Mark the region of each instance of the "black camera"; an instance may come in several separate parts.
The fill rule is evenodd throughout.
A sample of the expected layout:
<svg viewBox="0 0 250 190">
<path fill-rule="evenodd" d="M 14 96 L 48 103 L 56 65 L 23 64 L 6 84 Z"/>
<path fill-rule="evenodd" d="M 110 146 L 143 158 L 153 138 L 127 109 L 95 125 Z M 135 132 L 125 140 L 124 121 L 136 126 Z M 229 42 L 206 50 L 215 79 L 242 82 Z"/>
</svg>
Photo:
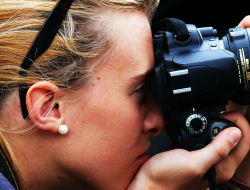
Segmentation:
<svg viewBox="0 0 250 190">
<path fill-rule="evenodd" d="M 230 28 L 227 35 L 220 40 L 216 35 L 217 31 L 211 27 L 197 28 L 193 25 L 187 24 L 178 21 L 177 27 L 172 19 L 166 28 L 161 27 L 153 31 L 155 62 L 155 71 L 152 83 L 153 90 L 156 96 L 164 115 L 165 119 L 166 130 L 172 141 L 172 148 L 182 148 L 188 150 L 194 150 L 199 149 L 209 144 L 214 137 L 222 130 L 228 127 L 235 126 L 232 122 L 225 120 L 216 118 L 216 108 L 227 105 L 229 100 L 242 105 L 247 105 L 250 101 L 250 78 L 249 59 L 250 49 L 249 45 L 250 39 L 250 29 L 244 29 L 240 27 Z M 184 27 L 186 31 L 177 32 Z M 187 37 L 180 36 L 185 32 Z"/>
</svg>

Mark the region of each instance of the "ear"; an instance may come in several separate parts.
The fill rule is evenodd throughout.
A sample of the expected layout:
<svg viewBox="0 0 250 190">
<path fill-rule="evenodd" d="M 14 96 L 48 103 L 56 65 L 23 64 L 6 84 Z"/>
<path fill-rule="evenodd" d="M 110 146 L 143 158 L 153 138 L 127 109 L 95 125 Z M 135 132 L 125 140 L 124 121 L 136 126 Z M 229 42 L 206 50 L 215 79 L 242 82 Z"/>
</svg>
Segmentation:
<svg viewBox="0 0 250 190">
<path fill-rule="evenodd" d="M 64 122 L 63 105 L 63 104 L 59 99 L 61 94 L 61 90 L 55 85 L 47 81 L 42 81 L 34 84 L 30 87 L 27 93 L 26 98 L 26 103 L 30 118 L 30 119 L 35 126 L 42 130 L 49 131 L 56 133 L 58 133 L 58 126 Z"/>
</svg>

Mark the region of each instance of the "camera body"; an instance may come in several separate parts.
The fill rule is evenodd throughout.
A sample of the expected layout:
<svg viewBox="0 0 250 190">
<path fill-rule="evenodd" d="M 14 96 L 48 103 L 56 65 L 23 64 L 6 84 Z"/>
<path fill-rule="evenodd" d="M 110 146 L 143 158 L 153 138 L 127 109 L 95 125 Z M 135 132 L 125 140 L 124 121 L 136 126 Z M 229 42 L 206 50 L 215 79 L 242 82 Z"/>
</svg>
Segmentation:
<svg viewBox="0 0 250 190">
<path fill-rule="evenodd" d="M 222 130 L 229 127 L 236 125 L 226 120 L 216 118 L 216 108 L 227 105 L 229 100 L 245 105 L 249 103 L 249 86 L 250 82 L 249 57 L 249 41 L 248 32 L 250 35 L 250 30 L 241 28 L 231 28 L 226 36 L 221 41 L 216 35 L 218 32 L 211 27 L 201 28 L 197 28 L 193 25 L 187 24 L 187 28 L 189 32 L 189 38 L 181 41 L 176 38 L 175 34 L 171 31 L 158 31 L 154 34 L 155 72 L 152 82 L 153 89 L 164 115 L 166 130 L 172 141 L 172 148 L 182 148 L 188 150 L 194 150 L 199 149 L 209 144 L 214 137 Z"/>
</svg>

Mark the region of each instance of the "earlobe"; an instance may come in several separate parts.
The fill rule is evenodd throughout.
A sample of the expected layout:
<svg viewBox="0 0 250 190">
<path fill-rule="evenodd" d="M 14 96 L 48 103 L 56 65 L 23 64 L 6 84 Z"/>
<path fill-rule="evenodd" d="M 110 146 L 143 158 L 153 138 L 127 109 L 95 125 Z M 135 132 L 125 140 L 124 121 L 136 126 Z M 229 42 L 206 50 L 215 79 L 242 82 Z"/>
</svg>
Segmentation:
<svg viewBox="0 0 250 190">
<path fill-rule="evenodd" d="M 42 130 L 50 131 L 56 133 L 58 133 L 58 126 L 63 123 L 64 118 L 63 111 L 63 107 L 62 102 L 58 101 L 61 94 L 60 89 L 55 85 L 47 81 L 42 81 L 34 84 L 30 87 L 27 93 L 26 98 L 26 103 L 30 118 L 30 119 L 35 126 Z"/>
</svg>

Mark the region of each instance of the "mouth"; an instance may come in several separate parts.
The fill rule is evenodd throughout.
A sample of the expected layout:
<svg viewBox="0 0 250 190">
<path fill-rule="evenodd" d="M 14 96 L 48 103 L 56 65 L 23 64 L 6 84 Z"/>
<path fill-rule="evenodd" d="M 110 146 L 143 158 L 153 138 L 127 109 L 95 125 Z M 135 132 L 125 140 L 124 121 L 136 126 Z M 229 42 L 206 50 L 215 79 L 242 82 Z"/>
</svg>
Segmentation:
<svg viewBox="0 0 250 190">
<path fill-rule="evenodd" d="M 142 163 L 145 163 L 148 159 L 149 161 L 149 156 L 146 154 L 149 152 L 150 148 L 150 146 L 143 154 L 137 157 L 137 160 Z"/>
</svg>

